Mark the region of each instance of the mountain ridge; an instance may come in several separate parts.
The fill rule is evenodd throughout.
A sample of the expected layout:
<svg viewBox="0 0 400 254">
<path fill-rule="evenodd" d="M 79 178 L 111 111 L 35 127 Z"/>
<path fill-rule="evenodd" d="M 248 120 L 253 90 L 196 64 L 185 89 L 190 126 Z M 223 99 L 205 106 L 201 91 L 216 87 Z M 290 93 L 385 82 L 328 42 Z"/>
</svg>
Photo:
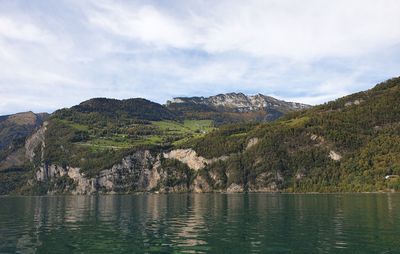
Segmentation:
<svg viewBox="0 0 400 254">
<path fill-rule="evenodd" d="M 243 118 L 242 122 L 251 121 L 272 121 L 277 119 L 283 115 L 289 112 L 306 109 L 310 107 L 309 105 L 293 102 L 288 102 L 274 98 L 273 97 L 260 94 L 252 95 L 246 95 L 242 93 L 228 93 L 205 97 L 176 97 L 166 103 L 167 108 L 181 116 L 192 118 L 207 117 L 214 119 L 219 124 L 240 122 L 240 114 L 242 114 Z"/>
<path fill-rule="evenodd" d="M 84 113 L 94 113 L 92 112 L 107 114 L 107 115 L 122 114 L 126 114 L 131 117 L 146 120 L 157 120 L 166 119 L 171 120 L 175 118 L 176 116 L 166 108 L 159 104 L 143 98 L 133 98 L 120 100 L 116 99 L 104 98 L 92 98 L 70 108 L 69 110 L 74 111 L 78 111 Z"/>
<path fill-rule="evenodd" d="M 311 107 L 311 106 L 306 104 L 295 102 L 289 102 L 282 100 L 277 99 L 273 97 L 265 95 L 259 93 L 254 95 L 246 95 L 240 92 L 238 93 L 233 92 L 229 93 L 219 94 L 212 96 L 206 97 L 202 96 L 198 97 L 174 97 L 173 100 L 167 101 L 166 106 L 176 103 L 187 103 L 202 104 L 216 107 L 217 108 L 221 106 L 234 111 L 245 112 L 262 109 L 269 108 L 281 109 L 285 107 L 287 108 L 304 109 Z"/>
</svg>

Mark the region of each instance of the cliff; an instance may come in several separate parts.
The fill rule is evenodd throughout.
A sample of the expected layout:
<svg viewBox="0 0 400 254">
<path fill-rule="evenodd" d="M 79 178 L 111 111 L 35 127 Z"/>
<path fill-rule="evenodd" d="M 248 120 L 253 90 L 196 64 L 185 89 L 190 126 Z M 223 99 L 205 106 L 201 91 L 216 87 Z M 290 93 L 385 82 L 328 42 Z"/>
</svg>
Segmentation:
<svg viewBox="0 0 400 254">
<path fill-rule="evenodd" d="M 36 114 L 32 112 L 24 112 L 11 115 L 3 116 L 0 117 L 0 171 L 11 167 L 23 165 L 25 161 L 24 156 L 24 151 L 23 147 L 26 138 L 30 136 L 36 129 L 40 127 L 43 122 L 49 115 L 45 113 Z"/>
<path fill-rule="evenodd" d="M 184 164 L 170 159 L 165 159 L 162 154 L 154 154 L 148 150 L 141 150 L 123 158 L 120 162 L 108 169 L 102 170 L 94 176 L 89 176 L 83 173 L 81 169 L 68 166 L 52 165 L 45 164 L 39 167 L 36 171 L 34 179 L 31 183 L 32 187 L 38 186 L 42 186 L 41 193 L 44 194 L 61 193 L 80 194 L 109 193 L 154 192 L 186 192 L 190 191 L 197 192 L 208 192 L 212 190 L 203 176 L 197 173 L 196 169 L 192 168 L 186 165 L 193 165 L 193 161 L 187 158 L 187 164 Z"/>
</svg>

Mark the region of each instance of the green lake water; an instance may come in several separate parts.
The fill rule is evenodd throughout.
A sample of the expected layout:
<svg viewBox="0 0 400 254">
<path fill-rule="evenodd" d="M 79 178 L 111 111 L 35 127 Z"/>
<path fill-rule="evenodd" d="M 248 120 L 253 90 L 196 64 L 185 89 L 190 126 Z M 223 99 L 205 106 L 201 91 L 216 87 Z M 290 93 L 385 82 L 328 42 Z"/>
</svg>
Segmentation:
<svg viewBox="0 0 400 254">
<path fill-rule="evenodd" d="M 400 194 L 257 194 L 166 194 L 86 196 L 16 197 L 0 197 L 0 253 L 400 253 Z"/>
</svg>

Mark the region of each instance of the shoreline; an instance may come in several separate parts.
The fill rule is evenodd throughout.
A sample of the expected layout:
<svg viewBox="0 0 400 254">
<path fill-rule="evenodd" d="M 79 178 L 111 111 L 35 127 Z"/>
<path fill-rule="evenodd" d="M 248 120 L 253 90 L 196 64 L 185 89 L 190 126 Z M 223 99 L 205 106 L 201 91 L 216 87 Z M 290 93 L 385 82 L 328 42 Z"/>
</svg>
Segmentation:
<svg viewBox="0 0 400 254">
<path fill-rule="evenodd" d="M 12 194 L 0 195 L 0 198 L 7 197 L 48 197 L 71 196 L 128 196 L 151 195 L 169 195 L 192 194 L 198 195 L 209 194 L 238 195 L 255 194 L 280 195 L 341 195 L 358 194 L 362 195 L 369 194 L 400 194 L 400 192 L 386 192 L 382 191 L 368 192 L 265 192 L 260 191 L 254 192 L 230 192 L 216 191 L 214 192 L 164 192 L 160 193 L 150 192 L 142 192 L 120 193 L 103 193 L 81 194 L 62 193 L 39 195 L 30 195 Z"/>
</svg>

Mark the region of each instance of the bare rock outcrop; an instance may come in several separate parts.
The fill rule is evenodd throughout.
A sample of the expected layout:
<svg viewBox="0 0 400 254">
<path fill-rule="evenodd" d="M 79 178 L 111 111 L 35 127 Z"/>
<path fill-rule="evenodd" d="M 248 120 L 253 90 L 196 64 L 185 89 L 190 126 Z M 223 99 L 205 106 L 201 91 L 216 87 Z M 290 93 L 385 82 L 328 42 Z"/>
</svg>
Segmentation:
<svg viewBox="0 0 400 254">
<path fill-rule="evenodd" d="M 178 150 L 173 150 L 169 152 L 163 154 L 164 158 L 170 159 L 174 159 L 178 160 L 183 163 L 187 164 L 190 168 L 194 170 L 198 170 L 202 168 L 204 168 L 207 163 L 208 160 L 203 157 L 197 155 L 197 154 L 194 150 L 190 149 L 176 149 Z"/>
<path fill-rule="evenodd" d="M 355 99 L 357 100 L 347 102 L 345 103 L 345 107 L 348 107 L 354 105 L 359 105 L 365 101 L 362 99 Z"/>
<path fill-rule="evenodd" d="M 197 193 L 210 192 L 212 191 L 212 188 L 207 181 L 204 176 L 198 175 L 197 176 L 194 180 L 191 186 L 191 189 L 192 191 Z"/>
<path fill-rule="evenodd" d="M 241 185 L 234 183 L 233 183 L 227 188 L 227 192 L 230 193 L 237 193 L 244 192 L 244 187 L 245 186 Z"/>
<path fill-rule="evenodd" d="M 316 142 L 316 146 L 321 146 L 329 150 L 329 158 L 335 161 L 340 161 L 342 157 L 339 153 L 333 150 L 332 151 L 333 145 L 328 142 L 321 136 L 316 135 L 311 133 L 310 138 L 312 141 Z"/>
<path fill-rule="evenodd" d="M 251 138 L 248 142 L 246 147 L 246 151 L 247 150 L 254 146 L 258 144 L 259 140 L 259 139 L 255 137 L 256 138 Z"/>
<path fill-rule="evenodd" d="M 40 128 L 30 137 L 26 140 L 25 145 L 25 155 L 28 160 L 33 161 L 34 157 L 36 156 L 35 151 L 38 146 L 41 146 L 41 150 L 43 153 L 43 149 L 45 145 L 45 133 L 47 129 L 48 122 L 44 122 L 41 128 Z"/>
<path fill-rule="evenodd" d="M 332 150 L 331 150 L 329 154 L 329 156 L 332 160 L 336 161 L 340 161 L 342 157 L 340 154 Z"/>
<path fill-rule="evenodd" d="M 79 168 L 69 167 L 62 167 L 58 165 L 45 165 L 39 168 L 36 173 L 36 180 L 40 182 L 46 181 L 56 183 L 57 178 L 65 176 L 73 180 L 75 187 L 71 194 L 91 194 L 97 192 L 104 192 L 109 193 L 118 191 L 122 192 L 135 191 L 141 192 L 146 191 L 150 191 L 157 186 L 161 179 L 160 172 L 159 174 L 160 166 L 159 157 L 154 157 L 149 151 L 145 150 L 143 151 L 139 151 L 122 159 L 120 163 L 115 165 L 109 169 L 101 170 L 99 173 L 92 177 L 85 175 Z M 53 187 L 57 190 L 57 185 Z"/>
<path fill-rule="evenodd" d="M 208 164 L 210 164 L 219 160 L 225 160 L 229 158 L 229 156 L 222 156 L 217 158 L 207 159 L 201 156 L 198 156 L 196 152 L 192 149 L 178 149 L 167 152 L 163 154 L 164 158 L 171 159 L 175 159 L 179 161 L 188 165 L 188 167 L 196 171 L 203 168 Z"/>
</svg>

